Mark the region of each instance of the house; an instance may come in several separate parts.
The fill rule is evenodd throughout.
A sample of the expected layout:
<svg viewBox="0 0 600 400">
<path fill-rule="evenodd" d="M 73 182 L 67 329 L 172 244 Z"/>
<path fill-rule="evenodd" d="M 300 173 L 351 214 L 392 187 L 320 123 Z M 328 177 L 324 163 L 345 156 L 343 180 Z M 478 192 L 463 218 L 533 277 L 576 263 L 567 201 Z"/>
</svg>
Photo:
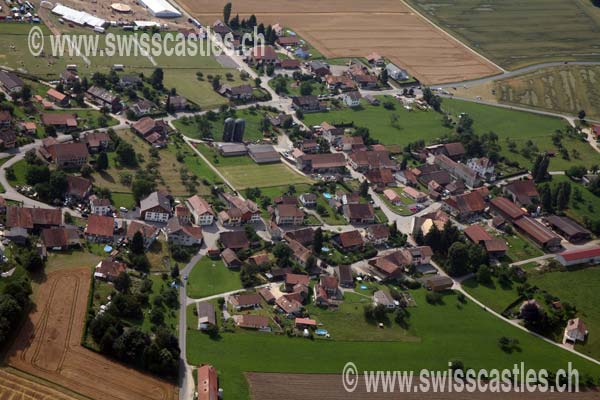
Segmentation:
<svg viewBox="0 0 600 400">
<path fill-rule="evenodd" d="M 538 191 L 533 180 L 518 180 L 510 183 L 503 188 L 503 193 L 511 198 L 513 202 L 521 206 L 526 207 L 538 203 L 540 196 Z"/>
<path fill-rule="evenodd" d="M 295 59 L 285 59 L 280 61 L 280 68 L 290 70 L 295 69 L 299 69 L 300 67 L 300 61 L 299 61 Z"/>
<path fill-rule="evenodd" d="M 322 122 L 318 128 L 321 132 L 323 138 L 324 138 L 331 144 L 335 144 L 344 134 L 344 128 L 338 128 L 332 125 L 327 122 Z"/>
<path fill-rule="evenodd" d="M 52 88 L 47 91 L 47 97 L 54 103 L 62 107 L 67 106 L 69 103 L 69 97 L 55 89 Z"/>
<path fill-rule="evenodd" d="M 238 311 L 246 309 L 255 309 L 260 308 L 261 302 L 261 297 L 257 294 L 236 294 L 228 297 L 228 302 Z"/>
<path fill-rule="evenodd" d="M 194 225 L 182 223 L 180 219 L 176 217 L 173 217 L 168 220 L 166 227 L 164 229 L 168 242 L 177 245 L 186 246 L 201 245 L 203 239 L 202 228 Z"/>
<path fill-rule="evenodd" d="M 177 112 L 184 111 L 188 109 L 188 102 L 186 98 L 182 96 L 178 95 L 169 95 L 168 99 L 168 103 L 169 107 L 172 112 Z"/>
<path fill-rule="evenodd" d="M 386 66 L 386 70 L 388 75 L 391 79 L 399 81 L 403 81 L 409 79 L 409 76 L 406 70 L 400 68 L 394 64 L 390 63 L 389 62 Z"/>
<path fill-rule="evenodd" d="M 411 264 L 410 254 L 402 250 L 398 250 L 376 258 L 369 261 L 369 263 L 375 275 L 385 281 L 395 280 L 400 278 L 406 267 L 410 266 Z"/>
<path fill-rule="evenodd" d="M 212 26 L 212 30 L 215 34 L 219 36 L 220 36 L 222 40 L 227 34 L 232 33 L 231 29 L 224 23 L 220 20 L 216 20 L 213 24 Z"/>
<path fill-rule="evenodd" d="M 207 330 L 212 327 L 216 325 L 215 309 L 212 303 L 206 302 L 198 302 L 196 305 L 197 314 L 198 318 L 198 330 Z"/>
<path fill-rule="evenodd" d="M 362 236 L 358 230 L 351 230 L 353 231 L 342 232 L 338 235 L 336 243 L 339 247 L 345 251 L 352 251 L 356 250 L 360 248 L 364 245 L 364 241 Z"/>
<path fill-rule="evenodd" d="M 177 204 L 174 208 L 174 217 L 176 217 L 180 222 L 180 223 L 185 225 L 192 224 L 191 212 L 189 210 L 184 204 Z"/>
<path fill-rule="evenodd" d="M 385 189 L 383 192 L 384 197 L 393 205 L 396 206 L 401 206 L 403 203 L 402 199 L 398 194 L 397 192 L 391 189 Z"/>
<path fill-rule="evenodd" d="M 317 328 L 317 323 L 314 319 L 306 318 L 295 318 L 294 325 L 299 329 Z"/>
<path fill-rule="evenodd" d="M 321 78 L 331 74 L 331 72 L 328 64 L 322 61 L 316 60 L 312 61 L 310 61 L 306 63 L 307 69 L 314 75 Z"/>
<path fill-rule="evenodd" d="M 322 106 L 320 101 L 317 96 L 313 95 L 307 95 L 305 96 L 296 96 L 292 97 L 292 106 L 295 110 L 299 110 L 303 112 L 317 112 L 322 110 Z"/>
<path fill-rule="evenodd" d="M 315 304 L 324 306 L 328 306 L 332 304 L 337 300 L 342 300 L 342 294 L 339 288 L 339 282 L 336 276 L 326 275 L 322 275 L 318 283 L 314 286 L 315 300 Z"/>
<path fill-rule="evenodd" d="M 256 266 L 262 266 L 266 264 L 270 263 L 270 258 L 268 253 L 266 252 L 260 252 L 248 258 L 248 262 Z"/>
<path fill-rule="evenodd" d="M 115 221 L 112 216 L 106 216 L 93 214 L 88 217 L 88 222 L 84 231 L 86 236 L 87 240 L 94 242 L 101 242 L 108 243 L 114 241 L 114 235 Z"/>
<path fill-rule="evenodd" d="M 274 304 L 276 299 L 269 289 L 265 287 L 258 289 L 258 292 L 266 303 L 270 305 Z"/>
<path fill-rule="evenodd" d="M 10 149 L 15 147 L 17 142 L 17 137 L 14 131 L 9 129 L 10 130 L 6 130 L 0 131 L 0 148 L 5 149 Z"/>
<path fill-rule="evenodd" d="M 480 176 L 486 180 L 495 180 L 495 167 L 493 162 L 489 158 L 485 157 L 481 157 L 479 158 L 472 158 L 468 160 L 467 165 L 470 169 L 474 171 Z"/>
<path fill-rule="evenodd" d="M 101 198 L 96 197 L 98 196 L 92 195 L 89 200 L 90 200 L 90 214 L 103 215 L 107 215 L 111 214 L 112 210 L 111 204 L 109 199 Z"/>
<path fill-rule="evenodd" d="M 299 196 L 300 203 L 301 203 L 303 207 L 309 208 L 313 208 L 316 206 L 317 202 L 317 198 L 316 194 L 312 193 L 304 193 Z"/>
<path fill-rule="evenodd" d="M 35 230 L 52 227 L 60 226 L 62 223 L 62 214 L 60 209 L 32 208 L 27 207 L 7 206 L 6 209 L 6 226 L 10 228 L 17 227 L 29 230 Z"/>
<path fill-rule="evenodd" d="M 564 237 L 570 242 L 576 243 L 588 240 L 591 238 L 591 232 L 570 218 L 568 217 L 563 217 L 552 215 L 543 219 L 547 224 Z"/>
<path fill-rule="evenodd" d="M 379 305 L 383 305 L 385 308 L 390 309 L 394 309 L 396 308 L 396 304 L 393 299 L 387 292 L 382 290 L 377 290 L 373 295 L 373 301 L 376 306 Z"/>
<path fill-rule="evenodd" d="M 311 154 L 318 153 L 320 147 L 316 139 L 303 139 L 299 144 L 300 151 L 301 150 L 306 154 Z"/>
<path fill-rule="evenodd" d="M 41 116 L 41 121 L 43 125 L 47 127 L 51 126 L 60 131 L 65 131 L 75 129 L 77 128 L 77 120 L 75 114 L 65 113 L 43 113 Z"/>
<path fill-rule="evenodd" d="M 60 78 L 60 82 L 65 85 L 70 86 L 74 84 L 79 81 L 79 77 L 75 71 L 69 70 L 65 70 L 61 73 Z"/>
<path fill-rule="evenodd" d="M 339 265 L 336 269 L 336 275 L 338 279 L 340 286 L 344 288 L 354 288 L 354 283 L 352 271 L 352 267 L 349 265 Z"/>
<path fill-rule="evenodd" d="M 259 315 L 245 314 L 243 315 L 233 315 L 234 321 L 238 327 L 249 329 L 255 329 L 263 331 L 269 331 L 269 318 L 265 316 Z"/>
<path fill-rule="evenodd" d="M 197 372 L 197 400 L 218 400 L 219 398 L 218 377 L 216 369 L 212 366 L 207 364 L 198 367 Z"/>
<path fill-rule="evenodd" d="M 166 223 L 172 214 L 171 202 L 167 194 L 162 191 L 155 191 L 140 201 L 140 218 L 146 221 Z"/>
<path fill-rule="evenodd" d="M 231 249 L 229 248 L 225 248 L 221 253 L 221 257 L 224 263 L 228 268 L 233 269 L 238 269 L 242 267 L 242 261 L 238 258 L 236 253 Z"/>
<path fill-rule="evenodd" d="M 382 66 L 385 64 L 385 60 L 382 56 L 375 52 L 374 52 L 370 54 L 366 57 L 366 58 L 369 64 L 377 66 Z"/>
<path fill-rule="evenodd" d="M 351 224 L 370 224 L 375 222 L 375 215 L 374 210 L 371 204 L 347 204 L 343 206 L 343 214 L 346 220 Z"/>
<path fill-rule="evenodd" d="M 357 86 L 354 81 L 350 78 L 344 75 L 328 75 L 325 77 L 325 81 L 328 90 L 333 91 L 345 92 L 350 91 L 355 91 Z"/>
<path fill-rule="evenodd" d="M 580 318 L 577 318 L 568 320 L 567 325 L 565 329 L 564 336 L 564 340 L 571 343 L 575 344 L 577 341 L 584 342 L 588 333 L 586 326 Z"/>
<path fill-rule="evenodd" d="M 80 239 L 78 230 L 74 227 L 53 227 L 44 229 L 41 232 L 41 239 L 45 248 L 49 248 L 55 250 L 65 250 L 72 246 L 80 245 Z"/>
<path fill-rule="evenodd" d="M 284 291 L 289 293 L 294 291 L 294 287 L 299 284 L 308 287 L 310 282 L 310 277 L 307 275 L 290 273 L 286 273 L 285 278 Z"/>
<path fill-rule="evenodd" d="M 78 176 L 71 175 L 67 175 L 67 186 L 66 197 L 81 200 L 85 199 L 91 192 L 92 186 L 92 182 L 88 179 Z"/>
<path fill-rule="evenodd" d="M 252 49 L 251 53 L 248 58 L 248 63 L 255 65 L 262 64 L 262 65 L 271 64 L 276 64 L 280 61 L 275 50 L 272 46 L 266 46 L 257 46 Z"/>
<path fill-rule="evenodd" d="M 158 236 L 160 231 L 156 227 L 137 221 L 128 221 L 126 228 L 126 237 L 128 241 L 133 240 L 134 235 L 138 232 L 140 232 L 144 240 L 144 247 L 147 249 L 152 245 Z"/>
<path fill-rule="evenodd" d="M 272 126 L 276 128 L 290 126 L 293 122 L 293 118 L 290 114 L 280 113 L 278 115 L 269 117 L 269 120 Z"/>
<path fill-rule="evenodd" d="M 126 271 L 127 267 L 125 263 L 115 260 L 111 258 L 107 258 L 99 262 L 95 267 L 94 277 L 97 278 L 109 281 L 114 281 L 121 273 Z"/>
<path fill-rule="evenodd" d="M 505 241 L 500 238 L 495 238 L 491 235 L 480 225 L 475 224 L 468 227 L 464 230 L 465 235 L 474 243 L 478 244 L 484 247 L 489 256 L 495 258 L 499 258 L 505 255 L 508 249 Z"/>
<path fill-rule="evenodd" d="M 526 216 L 514 221 L 514 224 L 518 229 L 524 233 L 535 242 L 535 243 L 544 248 L 553 249 L 561 247 L 561 238 L 538 221 L 527 216 Z"/>
<path fill-rule="evenodd" d="M 96 86 L 91 86 L 86 92 L 86 97 L 92 102 L 96 104 L 101 107 L 105 107 L 109 109 L 113 113 L 119 112 L 122 108 L 120 97 L 103 88 Z"/>
<path fill-rule="evenodd" d="M 458 142 L 451 142 L 453 143 L 439 144 L 435 145 L 426 147 L 426 151 L 434 155 L 438 155 L 443 154 L 456 161 L 464 157 L 466 153 L 465 149 L 462 143 Z"/>
<path fill-rule="evenodd" d="M 231 249 L 235 251 L 249 248 L 250 244 L 246 234 L 244 231 L 228 231 L 224 232 L 221 232 L 219 236 L 219 240 L 222 245 L 224 249 Z"/>
<path fill-rule="evenodd" d="M 83 137 L 83 141 L 86 145 L 90 153 L 95 153 L 106 150 L 109 148 L 111 142 L 109 134 L 106 132 L 90 132 Z"/>
<path fill-rule="evenodd" d="M 527 212 L 508 199 L 504 197 L 494 197 L 490 202 L 491 210 L 496 214 L 510 221 L 516 220 L 528 214 Z"/>
<path fill-rule="evenodd" d="M 0 197 L 0 214 L 6 214 L 7 208 L 7 204 L 8 204 L 5 198 L 1 196 Z"/>
<path fill-rule="evenodd" d="M 186 203 L 193 217 L 194 221 L 197 225 L 204 226 L 211 225 L 214 221 L 214 212 L 212 208 L 208 202 L 203 198 L 197 195 L 194 195 L 186 200 Z"/>
<path fill-rule="evenodd" d="M 421 203 L 427 201 L 428 196 L 424 193 L 413 188 L 409 186 L 407 186 L 403 188 L 403 194 L 407 197 L 417 202 L 417 203 Z"/>
<path fill-rule="evenodd" d="M 305 228 L 286 232 L 284 236 L 287 241 L 295 240 L 299 243 L 304 246 L 309 246 L 313 243 L 315 235 L 315 230 L 312 228 Z"/>
<path fill-rule="evenodd" d="M 298 204 L 298 200 L 295 196 L 283 195 L 282 196 L 278 196 L 274 198 L 273 199 L 273 203 L 276 205 L 290 205 L 297 206 Z"/>
<path fill-rule="evenodd" d="M 248 223 L 258 223 L 261 219 L 260 210 L 254 202 L 250 200 L 244 200 L 238 197 L 228 193 L 222 193 L 221 198 L 228 204 L 229 208 L 225 211 L 219 213 L 220 222 L 225 225 L 238 225 Z"/>
<path fill-rule="evenodd" d="M 430 277 L 425 278 L 424 282 L 424 286 L 429 290 L 435 292 L 439 292 L 451 289 L 453 285 L 453 281 L 450 277 L 446 276 L 439 275 L 435 275 Z"/>
<path fill-rule="evenodd" d="M 33 135 L 37 132 L 37 127 L 36 123 L 29 121 L 25 121 L 20 123 L 20 129 L 23 134 L 32 135 Z"/>
<path fill-rule="evenodd" d="M 374 224 L 376 225 L 371 225 L 366 228 L 366 237 L 368 241 L 375 245 L 382 245 L 386 243 L 389 239 L 390 234 L 390 230 L 388 226 L 384 224 Z"/>
<path fill-rule="evenodd" d="M 346 92 L 342 97 L 343 100 L 345 104 L 349 107 L 356 107 L 360 106 L 360 102 L 362 97 L 359 91 L 350 91 L 350 92 Z"/>
<path fill-rule="evenodd" d="M 0 85 L 4 91 L 10 95 L 21 92 L 24 85 L 23 81 L 15 74 L 11 72 L 0 70 Z"/>
<path fill-rule="evenodd" d="M 296 46 L 300 43 L 298 38 L 295 36 L 281 36 L 277 38 L 276 43 L 281 46 L 283 47 L 292 46 Z"/>
<path fill-rule="evenodd" d="M 323 174 L 330 173 L 338 173 L 342 172 L 346 165 L 346 160 L 343 153 L 323 153 L 321 154 L 304 154 L 298 161 L 298 168 L 309 173 L 319 173 Z"/>
<path fill-rule="evenodd" d="M 58 143 L 50 146 L 47 150 L 51 158 L 58 168 L 77 168 L 87 163 L 89 153 L 85 144 L 80 142 L 75 143 Z"/>
<path fill-rule="evenodd" d="M 459 220 L 463 220 L 477 216 L 484 212 L 486 208 L 486 204 L 483 198 L 479 192 L 471 192 L 466 194 L 455 196 L 451 196 L 443 201 L 443 208 L 459 219 Z"/>
<path fill-rule="evenodd" d="M 168 135 L 168 126 L 163 120 L 155 120 L 149 117 L 144 117 L 132 124 L 131 126 L 132 130 L 143 138 L 154 147 L 159 148 L 166 146 L 166 142 Z"/>
<path fill-rule="evenodd" d="M 304 223 L 304 219 L 305 215 L 303 211 L 299 209 L 296 205 L 286 204 L 280 204 L 275 207 L 274 212 L 275 220 L 278 225 L 301 225 Z"/>
<path fill-rule="evenodd" d="M 141 80 L 140 76 L 134 75 L 121 75 L 119 78 L 119 84 L 118 82 L 119 87 L 124 88 L 134 87 L 140 85 L 142 82 L 142 78 Z"/>
<path fill-rule="evenodd" d="M 284 295 L 276 299 L 275 302 L 276 306 L 286 315 L 292 317 L 298 315 L 300 315 L 303 307 L 302 303 L 294 296 Z"/>
<path fill-rule="evenodd" d="M 585 248 L 573 250 L 568 250 L 558 254 L 557 259 L 562 265 L 567 267 L 570 266 L 582 264 L 588 264 L 592 265 L 600 263 L 600 246 L 594 246 Z"/>
<path fill-rule="evenodd" d="M 293 260 L 303 266 L 306 264 L 312 253 L 309 249 L 297 241 L 292 239 L 286 239 L 286 240 L 293 253 Z"/>
<path fill-rule="evenodd" d="M 272 145 L 251 144 L 247 146 L 248 154 L 253 161 L 259 164 L 277 163 L 281 161 L 279 153 L 275 149 Z"/>
<path fill-rule="evenodd" d="M 338 144 L 342 146 L 342 151 L 348 152 L 353 151 L 364 149 L 365 147 L 363 138 L 360 136 L 344 136 L 339 139 Z"/>
<path fill-rule="evenodd" d="M 146 99 L 140 99 L 133 103 L 128 109 L 132 112 L 136 118 L 138 118 L 152 113 L 152 111 L 158 108 L 154 103 Z"/>
<path fill-rule="evenodd" d="M 387 168 L 374 168 L 376 169 L 371 169 L 366 172 L 365 175 L 366 178 L 376 190 L 380 190 L 388 186 L 395 185 L 396 182 L 391 169 Z"/>
<path fill-rule="evenodd" d="M 365 172 L 371 169 L 387 168 L 392 169 L 396 169 L 396 164 L 390 157 L 388 150 L 359 150 L 357 151 L 353 151 L 349 156 L 352 168 L 360 172 Z"/>
<path fill-rule="evenodd" d="M 247 84 L 243 85 L 234 86 L 226 85 L 222 85 L 219 90 L 219 94 L 226 97 L 230 99 L 239 100 L 250 100 L 253 96 L 253 87 Z"/>
</svg>

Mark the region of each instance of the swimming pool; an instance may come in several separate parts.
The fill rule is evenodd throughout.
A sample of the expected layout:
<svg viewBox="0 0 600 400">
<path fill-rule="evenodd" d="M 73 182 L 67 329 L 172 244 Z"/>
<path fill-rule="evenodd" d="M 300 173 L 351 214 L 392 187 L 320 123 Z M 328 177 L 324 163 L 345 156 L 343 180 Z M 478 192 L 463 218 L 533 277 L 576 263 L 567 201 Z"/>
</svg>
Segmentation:
<svg viewBox="0 0 600 400">
<path fill-rule="evenodd" d="M 315 332 L 316 334 L 320 336 L 324 336 L 328 334 L 328 331 L 324 329 L 317 329 Z"/>
<path fill-rule="evenodd" d="M 326 199 L 330 199 L 334 196 L 333 195 L 327 192 L 325 192 L 324 194 L 323 192 L 323 197 L 325 197 Z"/>
</svg>

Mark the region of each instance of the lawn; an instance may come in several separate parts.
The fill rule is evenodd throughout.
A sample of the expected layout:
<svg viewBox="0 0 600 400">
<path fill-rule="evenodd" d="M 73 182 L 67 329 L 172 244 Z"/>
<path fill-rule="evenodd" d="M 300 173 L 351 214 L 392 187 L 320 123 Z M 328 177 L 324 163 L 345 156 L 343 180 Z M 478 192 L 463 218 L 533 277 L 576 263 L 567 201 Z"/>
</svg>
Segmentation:
<svg viewBox="0 0 600 400">
<path fill-rule="evenodd" d="M 510 262 L 516 262 L 545 255 L 542 250 L 532 242 L 527 239 L 520 234 L 515 232 L 511 235 L 503 235 L 502 237 L 508 244 L 507 256 L 510 260 Z"/>
<path fill-rule="evenodd" d="M 128 209 L 133 209 L 136 205 L 135 199 L 132 193 L 116 192 L 112 192 L 111 195 L 112 204 L 117 208 L 124 207 Z"/>
<path fill-rule="evenodd" d="M 516 288 L 517 284 L 512 281 L 510 286 L 504 287 L 499 284 L 497 277 L 492 277 L 492 281 L 490 284 L 484 285 L 477 282 L 476 278 L 471 278 L 463 282 L 462 285 L 463 289 L 487 306 L 498 313 L 501 313 L 509 307 L 514 302 L 519 298 Z"/>
<path fill-rule="evenodd" d="M 26 176 L 28 169 L 28 164 L 25 159 L 23 159 L 16 162 L 9 167 L 11 169 L 14 171 L 14 179 L 8 179 L 11 186 L 18 186 L 16 185 L 22 186 L 27 184 Z"/>
<path fill-rule="evenodd" d="M 279 186 L 287 184 L 297 184 L 310 183 L 311 181 L 308 177 L 301 175 L 290 168 L 283 163 L 269 164 L 258 165 L 254 163 L 249 165 L 218 167 L 221 172 L 231 183 L 236 189 L 241 190 L 247 188 L 256 187 L 260 188 L 274 186 Z"/>
<path fill-rule="evenodd" d="M 598 287 L 600 287 L 600 267 L 594 267 L 592 268 L 582 269 L 564 272 L 557 272 L 535 273 L 530 275 L 529 282 L 543 290 L 545 290 L 554 296 L 559 297 L 561 301 L 569 303 L 577 308 L 578 312 L 578 316 L 582 318 L 590 333 L 587 340 L 584 344 L 576 344 L 575 349 L 596 359 L 600 358 L 600 336 L 596 333 L 600 332 L 600 309 L 597 305 L 600 300 L 598 292 Z"/>
<path fill-rule="evenodd" d="M 284 93 L 290 96 L 301 96 L 300 85 L 292 78 L 281 74 L 282 78 L 275 78 L 284 80 L 286 84 Z M 330 94 L 325 83 L 319 83 L 314 80 L 309 81 L 312 92 L 310 94 L 315 95 L 326 94 Z M 276 89 L 275 80 L 271 79 L 268 83 L 271 88 L 275 90 Z"/>
<path fill-rule="evenodd" d="M 585 110 L 588 118 L 600 119 L 600 66 L 582 65 L 565 65 L 556 67 L 543 69 L 494 82 L 494 88 L 496 92 L 496 97 L 500 102 L 532 107 L 563 113 L 577 115 L 580 110 Z"/>
<path fill-rule="evenodd" d="M 531 0 L 527 1 L 515 0 L 506 0 L 495 2 L 482 2 L 478 0 L 410 0 L 408 1 L 428 18 L 476 50 L 506 68 L 513 69 L 527 65 L 555 61 L 599 61 L 597 33 L 600 28 L 600 9 L 594 7 L 590 0 Z"/>
<path fill-rule="evenodd" d="M 595 221 L 600 219 L 597 208 L 600 206 L 600 198 L 591 193 L 584 185 L 575 182 L 571 180 L 566 176 L 561 176 L 557 175 L 552 177 L 551 186 L 559 185 L 558 183 L 567 181 L 571 183 L 572 190 L 568 208 L 567 210 L 560 210 L 566 213 L 566 215 L 584 225 L 586 220 Z M 577 201 L 573 193 L 577 188 L 581 194 L 581 200 Z"/>
<path fill-rule="evenodd" d="M 187 284 L 187 296 L 194 298 L 201 298 L 242 288 L 240 279 L 239 272 L 228 269 L 221 260 L 213 260 L 207 257 L 203 257 L 193 268 L 188 277 Z"/>
<path fill-rule="evenodd" d="M 69 251 L 49 252 L 45 268 L 45 272 L 48 273 L 56 270 L 86 267 L 92 268 L 104 257 L 101 257 L 88 251 L 82 250 L 67 250 Z"/>
<path fill-rule="evenodd" d="M 244 136 L 244 141 L 255 141 L 262 140 L 264 137 L 261 127 L 262 120 L 271 113 L 259 109 L 257 110 L 253 109 L 243 109 L 235 110 L 232 118 L 243 118 L 246 122 Z M 173 121 L 173 125 L 185 136 L 196 139 L 201 139 L 200 130 L 193 118 L 184 117 Z M 222 138 L 224 126 L 225 114 L 219 114 L 216 121 L 209 121 L 214 139 L 218 141 Z"/>
<path fill-rule="evenodd" d="M 422 111 L 418 110 L 410 111 L 406 110 L 400 102 L 389 96 L 376 96 L 382 101 L 390 101 L 395 104 L 395 110 L 388 110 L 381 105 L 375 106 L 362 101 L 360 108 L 344 108 L 323 113 L 313 113 L 304 115 L 304 122 L 309 126 L 318 125 L 325 121 L 332 124 L 349 123 L 353 122 L 355 126 L 368 127 L 373 138 L 377 139 L 382 143 L 387 145 L 396 144 L 405 145 L 422 139 L 429 143 L 435 142 L 439 138 L 450 133 L 452 129 L 442 126 L 442 114 L 431 111 Z M 395 113 L 398 118 L 397 122 L 393 124 L 392 117 Z"/>
<path fill-rule="evenodd" d="M 426 291 L 421 289 L 412 292 L 418 306 L 409 309 L 410 315 L 409 321 L 410 331 L 422 339 L 418 342 L 395 341 L 389 342 L 357 341 L 325 340 L 311 340 L 260 333 L 223 333 L 218 341 L 198 331 L 189 330 L 187 337 L 187 357 L 190 364 L 212 363 L 220 372 L 220 385 L 229 396 L 238 399 L 250 398 L 243 371 L 270 372 L 323 373 L 339 373 L 347 361 L 353 361 L 362 370 L 374 369 L 385 370 L 419 370 L 423 368 L 446 371 L 449 361 L 458 359 L 470 368 L 512 368 L 514 364 L 524 361 L 529 368 L 545 368 L 551 370 L 565 367 L 570 360 L 574 363 L 574 367 L 597 376 L 600 372 L 599 367 L 541 340 L 499 320 L 472 303 L 460 304 L 454 294 L 444 296 L 442 305 L 429 305 L 425 300 Z M 504 353 L 496 342 L 503 336 L 519 339 L 522 352 Z"/>
</svg>

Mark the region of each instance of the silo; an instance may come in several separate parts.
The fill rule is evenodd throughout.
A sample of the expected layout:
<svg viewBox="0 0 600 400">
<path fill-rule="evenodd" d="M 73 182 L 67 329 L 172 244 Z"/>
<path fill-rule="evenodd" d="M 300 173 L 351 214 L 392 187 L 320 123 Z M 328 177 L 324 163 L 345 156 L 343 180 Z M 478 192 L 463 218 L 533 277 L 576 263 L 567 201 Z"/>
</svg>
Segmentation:
<svg viewBox="0 0 600 400">
<path fill-rule="evenodd" d="M 226 118 L 224 122 L 224 128 L 222 140 L 225 142 L 232 142 L 233 140 L 235 126 L 235 122 L 233 118 Z"/>
<path fill-rule="evenodd" d="M 237 119 L 235 122 L 235 127 L 233 137 L 233 141 L 236 142 L 242 142 L 243 140 L 244 133 L 245 129 L 245 120 L 243 119 Z"/>
</svg>

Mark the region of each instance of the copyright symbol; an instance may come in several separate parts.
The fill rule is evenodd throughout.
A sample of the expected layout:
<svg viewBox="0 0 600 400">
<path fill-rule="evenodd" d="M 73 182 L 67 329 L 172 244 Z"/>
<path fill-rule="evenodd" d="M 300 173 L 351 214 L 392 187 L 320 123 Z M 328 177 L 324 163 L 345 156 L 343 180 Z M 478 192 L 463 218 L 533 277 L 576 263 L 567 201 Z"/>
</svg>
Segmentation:
<svg viewBox="0 0 600 400">
<path fill-rule="evenodd" d="M 30 53 L 34 56 L 38 56 L 42 53 L 44 45 L 44 37 L 41 28 L 37 26 L 35 26 L 30 29 L 28 36 L 28 45 Z"/>
<path fill-rule="evenodd" d="M 351 393 L 355 391 L 358 385 L 358 371 L 356 366 L 353 362 L 349 362 L 345 364 L 342 373 L 342 380 L 343 386 L 347 393 Z"/>
</svg>

